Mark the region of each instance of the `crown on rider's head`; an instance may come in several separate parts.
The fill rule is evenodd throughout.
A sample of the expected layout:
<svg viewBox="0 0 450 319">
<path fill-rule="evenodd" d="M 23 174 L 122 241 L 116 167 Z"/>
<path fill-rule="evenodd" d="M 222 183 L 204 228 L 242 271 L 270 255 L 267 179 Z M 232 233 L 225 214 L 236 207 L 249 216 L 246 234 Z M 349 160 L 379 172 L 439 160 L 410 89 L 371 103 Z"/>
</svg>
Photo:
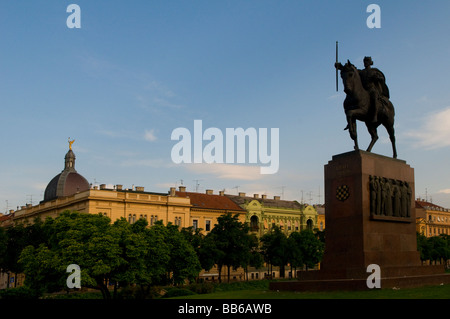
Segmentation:
<svg viewBox="0 0 450 319">
<path fill-rule="evenodd" d="M 373 65 L 373 62 L 371 57 L 366 56 L 366 58 L 365 56 L 363 61 L 365 62 L 367 61 L 371 64 L 369 65 Z"/>
</svg>

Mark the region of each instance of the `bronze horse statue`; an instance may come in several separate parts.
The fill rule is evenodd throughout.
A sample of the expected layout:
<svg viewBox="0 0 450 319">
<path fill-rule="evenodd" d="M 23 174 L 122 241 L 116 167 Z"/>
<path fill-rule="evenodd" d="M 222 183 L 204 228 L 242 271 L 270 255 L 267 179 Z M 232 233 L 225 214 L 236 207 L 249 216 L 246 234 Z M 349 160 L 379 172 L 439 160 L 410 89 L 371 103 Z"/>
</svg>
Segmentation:
<svg viewBox="0 0 450 319">
<path fill-rule="evenodd" d="M 359 150 L 357 135 L 357 129 L 356 120 L 365 122 L 372 139 L 366 152 L 370 152 L 378 139 L 377 129 L 381 124 L 385 127 L 389 135 L 390 140 L 392 144 L 393 154 L 393 158 L 397 158 L 397 154 L 395 140 L 394 121 L 395 113 L 394 106 L 388 98 L 380 95 L 374 101 L 378 104 L 376 108 L 376 121 L 373 121 L 373 116 L 371 113 L 371 98 L 369 93 L 364 87 L 358 70 L 348 59 L 345 65 L 340 65 L 341 77 L 343 81 L 346 98 L 343 104 L 347 120 L 350 137 L 354 140 L 355 146 L 355 150 Z"/>
</svg>

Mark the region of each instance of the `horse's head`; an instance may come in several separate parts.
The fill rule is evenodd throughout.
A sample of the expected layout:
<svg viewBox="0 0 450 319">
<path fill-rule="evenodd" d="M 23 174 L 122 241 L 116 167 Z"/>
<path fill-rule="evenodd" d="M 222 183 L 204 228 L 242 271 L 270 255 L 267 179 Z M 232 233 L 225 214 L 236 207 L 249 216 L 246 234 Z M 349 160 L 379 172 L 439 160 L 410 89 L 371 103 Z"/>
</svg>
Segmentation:
<svg viewBox="0 0 450 319">
<path fill-rule="evenodd" d="M 343 80 L 344 87 L 344 91 L 346 94 L 350 94 L 355 91 L 355 85 L 361 85 L 361 82 L 357 68 L 348 60 L 347 59 L 347 63 L 342 67 L 341 72 L 341 77 Z"/>
</svg>

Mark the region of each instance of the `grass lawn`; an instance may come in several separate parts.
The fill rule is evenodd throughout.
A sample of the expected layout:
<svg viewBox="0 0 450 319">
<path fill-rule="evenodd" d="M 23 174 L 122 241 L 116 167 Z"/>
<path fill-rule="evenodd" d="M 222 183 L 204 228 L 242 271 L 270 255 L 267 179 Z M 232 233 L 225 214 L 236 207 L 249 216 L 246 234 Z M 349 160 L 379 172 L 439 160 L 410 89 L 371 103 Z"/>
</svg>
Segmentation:
<svg viewBox="0 0 450 319">
<path fill-rule="evenodd" d="M 444 285 L 440 286 L 431 286 L 407 289 L 376 289 L 365 291 L 314 292 L 296 292 L 272 291 L 268 289 L 258 287 L 250 289 L 223 291 L 218 291 L 207 294 L 198 294 L 186 296 L 175 297 L 172 299 L 450 299 L 450 285 Z"/>
</svg>

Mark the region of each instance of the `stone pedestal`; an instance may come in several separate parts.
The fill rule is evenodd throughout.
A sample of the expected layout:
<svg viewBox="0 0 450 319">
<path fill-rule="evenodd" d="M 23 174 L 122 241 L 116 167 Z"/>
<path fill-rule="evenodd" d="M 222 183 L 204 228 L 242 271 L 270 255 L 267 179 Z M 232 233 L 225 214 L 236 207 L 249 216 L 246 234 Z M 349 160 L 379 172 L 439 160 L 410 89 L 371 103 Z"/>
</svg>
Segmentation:
<svg viewBox="0 0 450 319">
<path fill-rule="evenodd" d="M 325 190 L 326 248 L 322 265 L 322 270 L 335 272 L 340 270 L 348 272 L 364 270 L 371 264 L 377 264 L 382 268 L 421 266 L 419 252 L 417 251 L 414 194 L 414 169 L 402 161 L 362 151 L 355 151 L 335 156 L 325 167 Z"/>
<path fill-rule="evenodd" d="M 450 275 L 444 275 L 444 266 L 421 266 L 420 256 L 417 250 L 414 183 L 414 170 L 404 161 L 362 151 L 354 151 L 334 156 L 325 167 L 325 213 L 326 223 L 325 236 L 326 240 L 325 251 L 320 271 L 299 272 L 300 281 L 288 283 L 271 283 L 271 289 L 284 290 L 323 290 L 346 289 L 367 289 L 366 280 L 369 275 L 366 268 L 373 263 L 380 266 L 382 288 L 393 287 L 409 287 L 430 284 L 450 283 Z"/>
</svg>

